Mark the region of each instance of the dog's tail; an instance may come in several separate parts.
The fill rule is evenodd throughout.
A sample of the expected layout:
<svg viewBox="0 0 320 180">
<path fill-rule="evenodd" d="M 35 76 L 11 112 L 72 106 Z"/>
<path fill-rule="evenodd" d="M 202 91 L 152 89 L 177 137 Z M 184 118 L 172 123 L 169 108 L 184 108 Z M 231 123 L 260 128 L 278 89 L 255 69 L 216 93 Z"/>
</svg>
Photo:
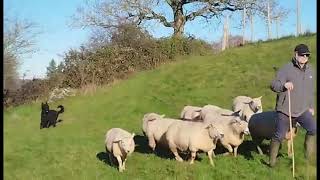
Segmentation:
<svg viewBox="0 0 320 180">
<path fill-rule="evenodd" d="M 60 111 L 58 111 L 58 114 L 60 114 L 64 112 L 64 107 L 61 105 L 59 105 L 58 108 L 60 108 Z"/>
</svg>

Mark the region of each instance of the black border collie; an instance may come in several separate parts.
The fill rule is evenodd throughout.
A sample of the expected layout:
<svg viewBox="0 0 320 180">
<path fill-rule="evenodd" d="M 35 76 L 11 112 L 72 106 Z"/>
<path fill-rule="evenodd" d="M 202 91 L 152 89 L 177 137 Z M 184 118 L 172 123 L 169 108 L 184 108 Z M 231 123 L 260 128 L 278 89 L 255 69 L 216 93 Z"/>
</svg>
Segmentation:
<svg viewBox="0 0 320 180">
<path fill-rule="evenodd" d="M 58 111 L 54 110 L 50 110 L 49 107 L 48 103 L 47 102 L 45 103 L 41 103 L 41 109 L 42 107 L 41 116 L 40 129 L 45 128 L 49 128 L 51 126 L 55 127 L 57 122 L 61 122 L 63 120 L 57 120 L 57 119 L 59 115 L 60 114 L 64 112 L 64 107 L 61 105 L 60 105 L 57 107 L 61 109 Z"/>
</svg>

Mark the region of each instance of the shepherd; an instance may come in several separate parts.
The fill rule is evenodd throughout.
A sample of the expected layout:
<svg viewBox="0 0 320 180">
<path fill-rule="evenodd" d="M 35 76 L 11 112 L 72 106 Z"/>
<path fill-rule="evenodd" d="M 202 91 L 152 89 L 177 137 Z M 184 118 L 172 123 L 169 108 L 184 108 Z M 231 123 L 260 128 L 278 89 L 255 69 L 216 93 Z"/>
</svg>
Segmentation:
<svg viewBox="0 0 320 180">
<path fill-rule="evenodd" d="M 275 110 L 277 111 L 276 128 L 271 140 L 270 149 L 269 166 L 274 167 L 276 163 L 276 159 L 280 145 L 285 136 L 286 133 L 290 127 L 290 119 L 292 120 L 292 124 L 296 124 L 298 122 L 306 131 L 304 145 L 304 154 L 307 161 L 310 161 L 311 154 L 315 147 L 316 123 L 313 117 L 314 115 L 314 78 L 312 68 L 309 62 L 311 53 L 307 45 L 303 44 L 298 44 L 294 50 L 294 55 L 291 61 L 278 70 L 277 74 L 271 85 L 271 90 L 277 93 Z M 289 108 L 289 102 L 291 100 L 290 106 Z M 291 112 L 288 111 L 290 107 Z M 286 92 L 290 90 L 290 93 Z"/>
</svg>

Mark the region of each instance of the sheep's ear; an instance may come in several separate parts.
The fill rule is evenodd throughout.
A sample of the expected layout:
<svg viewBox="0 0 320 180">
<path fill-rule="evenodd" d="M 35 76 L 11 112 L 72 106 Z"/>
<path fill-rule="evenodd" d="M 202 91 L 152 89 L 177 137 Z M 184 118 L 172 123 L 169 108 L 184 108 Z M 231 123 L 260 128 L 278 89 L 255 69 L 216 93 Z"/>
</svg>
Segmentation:
<svg viewBox="0 0 320 180">
<path fill-rule="evenodd" d="M 248 106 L 253 106 L 254 105 L 254 101 L 253 100 L 248 103 L 250 105 Z"/>
<path fill-rule="evenodd" d="M 198 115 L 193 118 L 200 118 L 201 116 L 202 115 Z"/>
<path fill-rule="evenodd" d="M 132 138 L 134 138 L 135 134 L 136 133 L 132 133 Z"/>
<path fill-rule="evenodd" d="M 159 116 L 162 118 L 165 117 L 165 114 L 163 114 Z"/>
<path fill-rule="evenodd" d="M 257 98 L 260 99 L 263 97 L 261 96 L 259 97 Z"/>
<path fill-rule="evenodd" d="M 232 112 L 232 116 L 239 116 L 240 118 L 240 111 L 242 110 L 239 110 L 237 111 L 233 113 Z"/>
</svg>

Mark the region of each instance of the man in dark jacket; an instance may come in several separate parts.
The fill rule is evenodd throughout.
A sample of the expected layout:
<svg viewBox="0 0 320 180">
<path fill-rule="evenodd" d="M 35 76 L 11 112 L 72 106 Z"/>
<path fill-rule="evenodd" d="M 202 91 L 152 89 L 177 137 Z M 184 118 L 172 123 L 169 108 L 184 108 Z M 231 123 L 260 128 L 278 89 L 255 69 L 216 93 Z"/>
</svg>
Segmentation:
<svg viewBox="0 0 320 180">
<path fill-rule="evenodd" d="M 316 124 L 313 117 L 314 113 L 314 78 L 311 66 L 308 62 L 310 54 L 309 48 L 304 44 L 298 44 L 294 50 L 294 56 L 291 61 L 280 69 L 277 73 L 276 77 L 271 84 L 271 90 L 277 93 L 276 108 L 277 113 L 276 126 L 276 130 L 271 140 L 269 165 L 272 167 L 276 164 L 276 159 L 280 145 L 285 136 L 285 134 L 289 129 L 290 122 L 289 121 L 289 105 L 288 103 L 289 99 L 287 91 L 290 91 L 291 110 L 292 124 L 298 122 L 306 131 L 304 146 L 305 154 L 305 158 L 309 160 L 311 151 L 315 148 L 314 144 L 316 132 Z"/>
</svg>

